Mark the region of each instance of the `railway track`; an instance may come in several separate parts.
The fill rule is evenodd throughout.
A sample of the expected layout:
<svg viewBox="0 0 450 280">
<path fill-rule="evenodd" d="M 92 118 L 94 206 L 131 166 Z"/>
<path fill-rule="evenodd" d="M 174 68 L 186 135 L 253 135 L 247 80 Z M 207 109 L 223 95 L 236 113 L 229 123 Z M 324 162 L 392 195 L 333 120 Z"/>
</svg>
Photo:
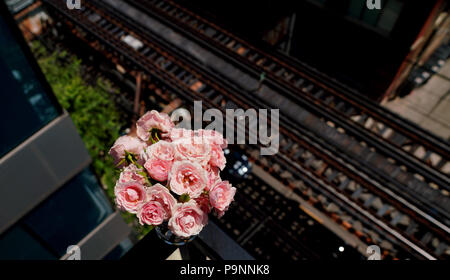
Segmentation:
<svg viewBox="0 0 450 280">
<path fill-rule="evenodd" d="M 366 145 L 368 149 L 384 156 L 392 163 L 406 171 L 420 181 L 415 183 L 422 189 L 429 187 L 433 190 L 437 190 L 445 197 L 449 198 L 450 182 L 450 146 L 441 139 L 432 135 L 410 122 L 352 92 L 348 89 L 336 82 L 326 78 L 327 83 L 322 82 L 324 77 L 320 76 L 304 66 L 282 55 L 256 48 L 226 30 L 171 1 L 161 0 L 127 0 L 127 2 L 144 11 L 173 29 L 218 55 L 232 61 L 237 65 L 257 77 L 263 72 L 267 75 L 266 84 L 287 96 L 294 102 L 308 108 L 312 112 L 323 119 L 331 126 L 337 128 Z M 379 162 L 367 162 L 366 166 L 381 178 L 388 182 L 390 177 L 394 177 L 398 170 L 392 170 L 384 160 Z M 411 193 L 411 200 L 426 196 L 429 191 L 421 190 L 416 194 L 413 189 Z M 432 207 L 436 203 L 431 200 L 427 207 Z M 363 155 L 370 156 L 370 152 L 364 151 Z M 449 209 L 445 209 L 446 215 L 448 219 Z M 403 180 L 403 185 L 408 185 L 407 180 Z M 397 193 L 403 192 L 400 185 Z"/>
<path fill-rule="evenodd" d="M 227 214 L 219 219 L 214 219 L 215 223 L 219 225 L 245 249 L 259 259 L 275 260 L 282 259 L 298 260 L 303 259 L 328 259 L 344 257 L 337 250 L 340 245 L 346 245 L 340 239 L 307 214 L 294 202 L 286 199 L 260 178 L 251 174 L 247 180 L 236 180 L 232 183 L 238 190 L 235 197 L 235 201 Z M 346 246 L 350 252 L 348 258 L 353 259 L 361 259 L 361 255 L 355 250 Z M 269 245 L 266 240 L 272 240 Z"/>
<path fill-rule="evenodd" d="M 297 102 L 320 117 L 327 123 L 329 127 L 323 125 L 314 118 L 311 119 L 308 114 L 296 114 L 303 108 L 295 104 L 283 112 L 290 114 L 291 121 L 296 122 L 300 122 L 306 130 L 313 131 L 318 136 L 324 139 L 335 149 L 338 154 L 347 153 L 347 159 L 357 165 L 376 180 L 387 186 L 394 191 L 398 195 L 407 197 L 409 201 L 417 205 L 429 214 L 444 222 L 447 226 L 450 225 L 450 201 L 448 192 L 433 183 L 427 183 L 422 180 L 425 177 L 410 172 L 405 165 L 398 163 L 390 155 L 381 154 L 373 145 L 369 145 L 366 137 L 358 135 L 352 135 L 355 137 L 350 137 L 348 131 L 336 125 L 335 120 L 330 116 L 326 119 L 316 110 L 311 110 L 312 107 L 318 107 L 313 103 Z M 284 107 L 286 102 L 282 101 L 284 97 L 273 92 L 266 94 L 259 94 L 259 98 L 273 102 L 267 104 L 265 107 L 286 109 Z M 359 158 L 358 164 L 351 158 Z M 226 80 L 226 77 L 221 77 L 221 80 Z M 443 183 L 444 188 L 448 185 Z M 246 94 L 252 94 L 250 91 Z"/>
<path fill-rule="evenodd" d="M 398 197 L 390 195 L 389 191 L 358 171 L 339 157 L 335 156 L 325 149 L 326 143 L 318 144 L 310 138 L 315 136 L 296 126 L 291 125 L 287 120 L 281 120 L 281 129 L 282 141 L 287 141 L 279 156 L 272 160 L 282 165 L 285 170 L 292 170 L 292 179 L 281 178 L 297 192 L 317 204 L 318 196 L 313 193 L 320 193 L 330 201 L 323 202 L 325 207 L 333 203 L 340 206 L 338 211 L 329 211 L 329 216 L 339 221 L 339 215 L 353 217 L 353 222 L 359 221 L 363 223 L 362 231 L 355 229 L 349 221 L 342 223 L 349 231 L 368 242 L 381 243 L 384 239 L 394 244 L 393 252 L 402 250 L 416 257 L 429 258 L 447 258 L 448 228 L 416 209 L 406 201 Z M 186 58 L 175 57 L 168 51 L 177 52 L 171 47 L 166 46 L 162 48 L 146 30 L 117 12 L 99 4 L 86 4 L 82 11 L 68 11 L 63 4 L 55 0 L 46 1 L 62 17 L 72 31 L 92 47 L 103 53 L 109 59 L 128 67 L 141 69 L 170 88 L 185 100 L 202 100 L 206 108 L 218 108 L 222 110 L 233 105 L 243 108 L 260 108 L 261 101 L 246 99 L 235 91 L 221 86 L 216 75 L 207 74 Z M 139 50 L 133 48 L 121 40 L 130 34 L 144 44 Z M 367 232 L 369 228 L 383 236 L 377 240 L 368 237 Z M 300 180 L 308 182 L 306 189 L 290 185 Z M 372 209 L 372 202 L 382 200 L 380 209 Z M 408 228 L 404 229 L 399 226 L 406 223 Z M 365 192 L 369 194 L 368 198 L 364 199 Z M 253 160 L 261 160 L 256 155 Z"/>
</svg>

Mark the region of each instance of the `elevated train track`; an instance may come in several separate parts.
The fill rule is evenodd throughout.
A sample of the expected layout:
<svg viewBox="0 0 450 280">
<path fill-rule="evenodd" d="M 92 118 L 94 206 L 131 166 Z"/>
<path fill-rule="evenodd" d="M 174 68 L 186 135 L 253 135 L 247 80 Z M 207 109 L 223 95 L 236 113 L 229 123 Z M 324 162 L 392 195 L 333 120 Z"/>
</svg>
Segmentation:
<svg viewBox="0 0 450 280">
<path fill-rule="evenodd" d="M 450 185 L 450 149 L 447 143 L 408 121 L 350 91 L 329 78 L 320 77 L 312 71 L 301 66 L 300 72 L 298 63 L 294 63 L 295 67 L 290 64 L 292 60 L 284 56 L 259 49 L 253 46 L 222 28 L 171 1 L 161 0 L 126 0 L 130 3 L 138 7 L 190 39 L 200 44 L 208 50 L 235 62 L 237 66 L 245 69 L 257 76 L 263 71 L 267 76 L 265 83 L 287 96 L 294 102 L 307 108 L 332 126 L 364 143 L 369 149 L 388 158 L 389 162 L 395 163 L 397 167 L 405 170 L 421 182 L 414 182 L 415 185 L 428 186 L 441 192 L 445 197 L 449 197 Z M 379 176 L 383 177 L 389 167 L 385 161 L 367 163 Z M 417 194 L 413 191 L 412 198 L 419 197 L 428 191 Z M 363 151 L 362 156 L 370 156 L 370 151 Z M 393 177 L 395 170 L 388 172 L 388 177 Z M 437 203 L 431 199 L 430 207 Z M 403 185 L 409 185 L 405 180 Z M 397 192 L 404 192 L 401 188 Z M 447 198 L 444 204 L 448 204 Z M 449 212 L 448 206 L 445 212 Z"/>
<path fill-rule="evenodd" d="M 329 143 L 319 139 L 308 129 L 285 116 L 281 116 L 280 123 L 281 149 L 279 155 L 270 159 L 271 164 L 263 163 L 255 150 L 254 161 L 262 165 L 281 164 L 283 170 L 290 171 L 290 177 L 284 178 L 279 174 L 281 180 L 298 194 L 316 206 L 321 204 L 324 212 L 346 228 L 349 232 L 368 243 L 380 244 L 384 239 L 394 245 L 389 254 L 403 256 L 408 255 L 421 258 L 448 258 L 449 228 L 445 225 L 367 174 L 369 170 L 361 172 L 361 164 L 358 160 L 343 154 Z M 149 74 L 185 100 L 202 100 L 205 108 L 218 108 L 223 111 L 230 106 L 236 106 L 244 109 L 268 107 L 264 100 L 246 97 L 247 93 L 218 74 L 206 70 L 196 61 L 142 27 L 138 23 L 109 7 L 99 2 L 95 4 L 86 3 L 81 11 L 68 11 L 61 1 L 45 0 L 49 5 L 69 28 L 75 34 L 106 57 L 129 68 L 142 70 Z M 134 49 L 121 40 L 127 35 L 131 35 L 144 44 L 142 48 Z M 368 235 L 369 230 L 375 232 L 381 237 L 377 240 Z M 337 210 L 327 209 L 332 203 L 337 206 Z M 317 125 L 322 121 L 318 118 L 311 118 Z M 362 229 L 352 225 L 357 222 L 362 223 Z M 293 183 L 303 181 L 304 186 L 297 186 Z M 379 207 L 374 207 L 374 202 L 378 202 Z M 350 217 L 344 221 L 339 217 Z"/>
<path fill-rule="evenodd" d="M 305 67 L 291 58 L 276 52 L 256 48 L 223 28 L 201 17 L 172 1 L 164 0 L 125 0 L 138 7 L 190 39 L 194 40 L 209 50 L 222 55 L 226 55 L 227 59 L 232 59 L 239 65 L 258 75 L 262 72 L 267 74 L 267 83 L 291 95 L 293 100 L 301 102 L 299 96 L 311 100 L 334 113 L 333 120 L 340 120 L 343 128 L 346 128 L 345 123 L 353 123 L 364 129 L 357 132 L 377 135 L 372 143 L 379 145 L 379 150 L 388 152 L 391 157 L 395 154 L 394 159 L 399 161 L 413 171 L 419 173 L 425 170 L 430 174 L 425 177 L 431 182 L 436 183 L 446 190 L 450 190 L 448 174 L 450 174 L 450 149 L 448 143 L 384 108 L 369 101 L 337 82 L 321 74 Z M 394 149 L 393 146 L 402 149 Z"/>
</svg>

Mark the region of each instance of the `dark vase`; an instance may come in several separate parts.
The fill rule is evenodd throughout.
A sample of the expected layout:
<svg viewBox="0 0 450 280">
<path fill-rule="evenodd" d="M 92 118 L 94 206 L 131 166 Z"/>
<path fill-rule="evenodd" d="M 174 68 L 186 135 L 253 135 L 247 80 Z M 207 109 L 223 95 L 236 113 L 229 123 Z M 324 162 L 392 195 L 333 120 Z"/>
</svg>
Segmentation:
<svg viewBox="0 0 450 280">
<path fill-rule="evenodd" d="M 156 231 L 158 237 L 166 243 L 170 245 L 181 246 L 185 245 L 185 244 L 190 242 L 195 239 L 197 235 L 192 236 L 188 238 L 179 237 L 174 234 L 173 233 L 168 227 L 168 226 L 167 222 L 164 222 L 164 223 L 160 225 L 155 227 L 155 231 Z"/>
</svg>

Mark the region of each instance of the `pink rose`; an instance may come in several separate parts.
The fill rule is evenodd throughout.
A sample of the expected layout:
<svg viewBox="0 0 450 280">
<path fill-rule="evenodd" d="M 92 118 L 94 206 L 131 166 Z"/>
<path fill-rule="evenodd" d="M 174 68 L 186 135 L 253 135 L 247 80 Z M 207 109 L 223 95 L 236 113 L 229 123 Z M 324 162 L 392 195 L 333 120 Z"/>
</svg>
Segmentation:
<svg viewBox="0 0 450 280">
<path fill-rule="evenodd" d="M 135 181 L 141 184 L 141 185 L 145 185 L 146 183 L 145 177 L 142 175 L 138 173 L 141 172 L 145 172 L 143 171 L 132 164 L 128 165 L 130 166 L 125 167 L 123 171 L 120 174 L 120 176 L 118 182 L 122 183 L 126 183 L 131 181 Z"/>
<path fill-rule="evenodd" d="M 207 185 L 207 179 L 206 172 L 198 163 L 187 161 L 176 161 L 173 165 L 171 170 L 169 174 L 169 180 L 171 189 L 175 194 L 181 195 L 187 193 L 191 198 L 195 198 L 199 196 L 203 191 Z"/>
<path fill-rule="evenodd" d="M 121 136 L 115 141 L 114 145 L 110 149 L 109 153 L 114 159 L 115 164 L 118 165 L 121 160 L 125 158 L 125 151 L 134 154 L 138 158 L 140 157 L 141 153 L 147 146 L 146 144 L 139 139 L 135 137 L 129 136 Z M 124 166 L 126 164 L 122 164 L 118 167 Z"/>
<path fill-rule="evenodd" d="M 226 159 L 223 150 L 217 145 L 213 144 L 211 145 L 210 156 L 210 162 L 209 160 L 210 165 L 217 167 L 221 170 L 223 170 L 224 169 L 226 164 Z"/>
<path fill-rule="evenodd" d="M 159 202 L 165 211 L 164 220 L 168 220 L 171 216 L 172 210 L 174 206 L 175 206 L 177 202 L 168 189 L 160 184 L 156 184 L 151 187 L 147 189 L 147 200 L 150 201 L 155 201 Z"/>
<path fill-rule="evenodd" d="M 203 166 L 207 164 L 210 158 L 210 152 L 211 146 L 205 141 L 200 137 L 192 137 L 188 138 L 181 138 L 173 142 L 172 142 L 175 148 L 175 160 L 186 160 L 193 161 L 197 162 Z"/>
<path fill-rule="evenodd" d="M 167 181 L 168 177 L 168 175 L 172 167 L 172 161 L 164 161 L 157 158 L 151 158 L 145 162 L 144 167 L 152 178 L 158 181 L 162 182 Z"/>
<path fill-rule="evenodd" d="M 194 131 L 182 128 L 174 128 L 170 131 L 169 136 L 169 138 L 173 141 L 177 140 L 181 138 L 186 138 L 193 137 L 194 135 Z"/>
<path fill-rule="evenodd" d="M 193 200 L 186 203 L 180 203 L 175 206 L 173 210 L 172 216 L 168 223 L 169 229 L 176 235 L 180 237 L 187 238 L 193 235 L 199 234 L 200 232 L 207 223 L 207 216 L 199 207 Z"/>
<path fill-rule="evenodd" d="M 155 201 L 150 201 L 145 203 L 138 209 L 137 216 L 141 225 L 147 224 L 148 225 L 158 225 L 162 224 L 165 218 L 166 214 L 166 212 L 163 207 L 159 202 Z"/>
<path fill-rule="evenodd" d="M 209 199 L 208 195 L 204 194 L 203 194 L 198 197 L 194 199 L 197 204 L 204 213 L 209 214 L 211 210 L 210 200 Z"/>
<path fill-rule="evenodd" d="M 115 187 L 116 204 L 120 209 L 125 210 L 131 213 L 136 214 L 139 207 L 144 202 L 146 198 L 146 194 L 145 189 L 143 185 L 135 181 L 128 181 L 130 182 L 122 183 L 118 182 Z"/>
<path fill-rule="evenodd" d="M 236 188 L 232 187 L 231 184 L 230 185 L 228 181 L 220 181 L 222 182 L 217 182 L 210 191 L 209 193 L 211 205 L 220 212 L 223 212 L 227 210 L 231 202 L 233 201 L 236 190 Z"/>
<path fill-rule="evenodd" d="M 208 179 L 207 188 L 206 186 L 205 190 L 208 191 L 215 185 L 217 181 L 221 181 L 221 180 L 218 167 L 211 166 L 207 166 L 206 168 L 207 176 L 207 181 Z"/>
<path fill-rule="evenodd" d="M 214 130 L 208 130 L 200 129 L 195 131 L 195 136 L 202 137 L 207 140 L 208 143 L 216 145 L 223 149 L 227 147 L 228 143 L 221 133 Z"/>
<path fill-rule="evenodd" d="M 145 162 L 144 166 L 152 178 L 158 181 L 167 181 L 168 177 L 168 173 L 170 172 L 173 162 L 175 156 L 175 152 L 173 144 L 169 142 L 161 140 L 154 144 L 149 146 L 147 150 L 146 157 L 147 161 Z"/>
<path fill-rule="evenodd" d="M 150 137 L 150 132 L 152 129 L 156 129 L 160 130 L 163 135 L 169 133 L 172 128 L 175 126 L 168 115 L 164 113 L 160 113 L 154 110 L 152 110 L 143 115 L 136 123 L 137 129 L 136 134 L 137 132 L 138 137 L 144 141 L 148 141 Z"/>
<path fill-rule="evenodd" d="M 157 158 L 164 161 L 173 161 L 175 156 L 175 151 L 174 146 L 172 143 L 162 140 L 156 143 L 149 146 L 147 150 L 147 154 L 148 158 Z"/>
</svg>

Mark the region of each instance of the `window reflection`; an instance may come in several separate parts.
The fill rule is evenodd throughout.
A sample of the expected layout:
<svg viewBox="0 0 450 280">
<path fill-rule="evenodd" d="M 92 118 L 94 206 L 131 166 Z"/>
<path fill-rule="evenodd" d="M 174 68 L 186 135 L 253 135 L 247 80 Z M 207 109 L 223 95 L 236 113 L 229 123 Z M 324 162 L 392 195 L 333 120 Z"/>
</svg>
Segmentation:
<svg viewBox="0 0 450 280">
<path fill-rule="evenodd" d="M 0 138 L 0 156 L 2 156 L 18 145 L 34 133 L 54 119 L 58 114 L 58 106 L 54 104 L 29 63 L 21 47 L 11 31 L 4 18 L 0 16 L 0 96 L 1 100 L 0 105 L 0 109 L 2 116 L 0 119 L 0 130 L 2 131 Z"/>
<path fill-rule="evenodd" d="M 51 250 L 47 248 L 31 233 L 21 226 L 20 225 L 16 225 L 6 232 L 3 237 L 0 238 L 0 260 L 6 260 L 10 259 L 17 260 L 29 260 L 42 259 L 46 260 L 57 259 L 56 255 L 52 254 Z"/>
<path fill-rule="evenodd" d="M 89 169 L 86 169 L 70 181 L 63 187 L 34 209 L 20 221 L 15 226 L 0 237 L 0 259 L 38 259 L 59 258 L 65 254 L 68 246 L 77 244 L 80 240 L 93 230 L 110 215 L 114 212 L 106 197 L 97 182 L 96 178 Z"/>
</svg>

